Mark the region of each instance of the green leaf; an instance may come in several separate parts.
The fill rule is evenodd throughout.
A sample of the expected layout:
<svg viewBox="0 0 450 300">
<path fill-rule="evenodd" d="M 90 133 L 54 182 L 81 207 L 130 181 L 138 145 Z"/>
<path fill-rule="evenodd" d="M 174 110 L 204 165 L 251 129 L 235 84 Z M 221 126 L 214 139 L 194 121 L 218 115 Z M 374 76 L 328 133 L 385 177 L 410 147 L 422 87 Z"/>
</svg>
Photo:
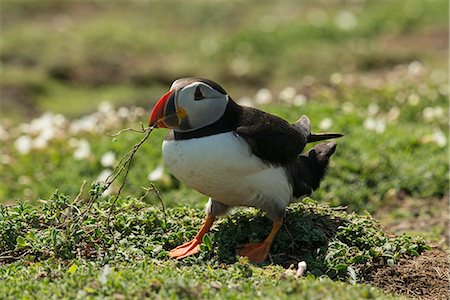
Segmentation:
<svg viewBox="0 0 450 300">
<path fill-rule="evenodd" d="M 205 235 L 202 240 L 204 245 L 205 245 L 206 248 L 209 252 L 212 248 L 212 244 L 210 239 L 208 235 Z"/>
<path fill-rule="evenodd" d="M 24 237 L 20 236 L 19 235 L 16 239 L 17 247 L 19 248 L 23 248 L 29 246 L 29 245 Z"/>
<path fill-rule="evenodd" d="M 71 265 L 67 271 L 67 273 L 72 274 L 77 270 L 78 267 L 75 263 Z"/>
</svg>

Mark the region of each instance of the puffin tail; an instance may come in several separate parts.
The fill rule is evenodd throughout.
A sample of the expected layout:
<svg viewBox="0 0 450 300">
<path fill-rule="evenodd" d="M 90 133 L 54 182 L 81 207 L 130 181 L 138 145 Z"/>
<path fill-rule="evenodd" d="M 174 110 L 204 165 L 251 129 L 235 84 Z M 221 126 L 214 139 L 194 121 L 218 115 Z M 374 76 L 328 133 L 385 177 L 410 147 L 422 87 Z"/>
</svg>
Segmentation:
<svg viewBox="0 0 450 300">
<path fill-rule="evenodd" d="M 311 142 L 315 142 L 330 139 L 334 138 L 338 138 L 343 137 L 343 134 L 335 133 L 321 133 L 315 134 L 311 133 L 308 137 L 307 143 L 308 142 L 309 144 Z"/>
</svg>

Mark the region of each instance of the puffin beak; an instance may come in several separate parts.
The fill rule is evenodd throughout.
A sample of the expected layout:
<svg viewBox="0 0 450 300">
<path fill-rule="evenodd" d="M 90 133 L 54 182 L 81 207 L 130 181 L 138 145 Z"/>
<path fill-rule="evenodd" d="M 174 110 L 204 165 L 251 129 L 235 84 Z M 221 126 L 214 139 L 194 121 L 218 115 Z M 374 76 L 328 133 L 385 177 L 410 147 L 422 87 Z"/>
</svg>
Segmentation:
<svg viewBox="0 0 450 300">
<path fill-rule="evenodd" d="M 171 90 L 162 96 L 158 101 L 151 114 L 149 122 L 149 127 L 154 125 L 158 128 L 171 128 L 169 129 L 177 128 L 185 115 L 185 111 L 182 109 L 176 109 L 175 102 L 176 94 L 175 90 Z"/>
</svg>

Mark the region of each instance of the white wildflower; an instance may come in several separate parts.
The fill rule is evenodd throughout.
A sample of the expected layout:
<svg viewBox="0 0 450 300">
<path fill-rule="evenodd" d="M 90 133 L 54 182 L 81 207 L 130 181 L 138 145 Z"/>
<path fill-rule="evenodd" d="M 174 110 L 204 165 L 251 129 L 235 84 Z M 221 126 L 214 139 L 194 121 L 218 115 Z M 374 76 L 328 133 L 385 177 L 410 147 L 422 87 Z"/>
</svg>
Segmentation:
<svg viewBox="0 0 450 300">
<path fill-rule="evenodd" d="M 102 156 L 100 160 L 101 165 L 104 167 L 111 167 L 115 163 L 116 157 L 115 153 L 111 151 L 109 151 L 102 155 Z"/>
<path fill-rule="evenodd" d="M 336 16 L 335 21 L 336 25 L 342 30 L 348 31 L 354 29 L 357 25 L 358 21 L 356 17 L 352 12 L 348 11 L 340 11 L 338 15 Z"/>
<path fill-rule="evenodd" d="M 422 64 L 418 61 L 412 61 L 408 66 L 408 70 L 409 74 L 414 75 L 419 75 L 424 69 Z"/>
<path fill-rule="evenodd" d="M 306 103 L 307 99 L 305 95 L 301 94 L 297 94 L 294 98 L 293 101 L 293 105 L 296 106 L 301 106 Z"/>
<path fill-rule="evenodd" d="M 23 135 L 21 136 L 15 140 L 14 145 L 17 151 L 21 154 L 25 154 L 29 153 L 32 148 L 32 139 L 30 136 L 26 135 Z"/>
<path fill-rule="evenodd" d="M 307 268 L 307 265 L 305 261 L 302 261 L 298 263 L 298 268 L 296 273 L 296 277 L 300 277 L 303 276 Z"/>
<path fill-rule="evenodd" d="M 97 176 L 97 180 L 102 182 L 106 182 L 107 178 L 111 175 L 112 171 L 113 170 L 107 169 L 105 169 L 100 172 L 101 173 Z M 109 188 L 105 190 L 102 194 L 102 196 L 106 196 L 111 194 L 112 191 L 111 186 Z"/>
<path fill-rule="evenodd" d="M 364 128 L 368 130 L 375 130 L 376 126 L 376 120 L 373 118 L 369 118 L 371 117 L 367 118 L 366 118 L 364 122 Z"/>
<path fill-rule="evenodd" d="M 255 95 L 255 100 L 257 104 L 266 104 L 272 102 L 273 98 L 272 94 L 267 88 L 263 88 L 259 90 L 258 90 L 256 94 Z"/>
<path fill-rule="evenodd" d="M 322 130 L 326 130 L 330 129 L 333 123 L 332 119 L 328 118 L 324 118 L 319 124 L 319 128 Z"/>
<path fill-rule="evenodd" d="M 106 101 L 104 101 L 100 103 L 98 107 L 98 111 L 102 113 L 106 114 L 112 111 L 113 111 L 113 106 L 110 102 Z"/>
<path fill-rule="evenodd" d="M 416 106 L 418 105 L 420 101 L 420 97 L 415 93 L 408 95 L 408 104 L 412 106 Z"/>
<path fill-rule="evenodd" d="M 293 87 L 286 87 L 280 92 L 279 97 L 280 100 L 288 103 L 292 103 L 295 96 L 296 96 L 297 92 L 295 88 Z"/>
<path fill-rule="evenodd" d="M 40 134 L 42 135 L 40 135 L 32 141 L 32 148 L 35 149 L 43 149 L 47 147 L 48 145 L 48 140 L 50 140 L 45 137 L 45 135 Z"/>
<path fill-rule="evenodd" d="M 336 85 L 338 85 L 342 83 L 343 79 L 343 75 L 340 73 L 333 73 L 330 77 L 331 84 L 332 83 Z"/>
<path fill-rule="evenodd" d="M 433 141 L 438 145 L 438 146 L 443 147 L 447 144 L 447 139 L 446 137 L 441 130 L 437 129 L 435 129 L 432 136 Z"/>
<path fill-rule="evenodd" d="M 380 119 L 375 119 L 371 117 L 369 117 L 365 119 L 364 124 L 364 128 L 368 130 L 374 131 L 377 133 L 383 133 L 386 125 L 384 120 Z"/>
<path fill-rule="evenodd" d="M 425 121 L 429 121 L 428 122 L 433 120 L 434 118 L 434 108 L 430 107 L 426 107 L 422 112 L 423 118 L 424 116 Z"/>
<path fill-rule="evenodd" d="M 83 139 L 77 141 L 76 150 L 75 148 L 74 153 L 73 155 L 75 160 L 81 160 L 86 158 L 90 156 L 91 155 L 90 146 L 89 142 L 87 140 Z"/>
<path fill-rule="evenodd" d="M 106 284 L 107 280 L 107 278 L 112 272 L 112 271 L 109 265 L 107 263 L 102 269 L 99 280 L 101 284 Z"/>
<path fill-rule="evenodd" d="M 97 132 L 98 130 L 98 115 L 94 113 L 95 114 L 88 115 L 81 118 L 72 122 L 69 129 L 72 134 L 77 134 L 81 132 Z"/>
<path fill-rule="evenodd" d="M 118 116 L 123 119 L 127 119 L 129 117 L 130 113 L 129 109 L 126 107 L 120 107 L 117 112 Z"/>
<path fill-rule="evenodd" d="M 254 106 L 251 98 L 249 97 L 243 97 L 241 98 L 237 101 L 240 105 L 245 106 L 252 107 Z"/>
<path fill-rule="evenodd" d="M 164 174 L 164 169 L 163 165 L 158 165 L 153 171 L 149 173 L 147 178 L 148 178 L 149 181 L 157 181 L 163 178 Z"/>
<path fill-rule="evenodd" d="M 109 169 L 106 169 L 102 170 L 100 174 L 97 176 L 97 180 L 103 182 L 105 182 L 108 177 L 109 177 L 112 172 L 113 171 Z"/>
<path fill-rule="evenodd" d="M 241 76 L 246 74 L 250 71 L 251 65 L 248 59 L 242 56 L 241 56 L 233 59 L 230 64 L 230 68 L 233 73 L 238 76 Z"/>
</svg>

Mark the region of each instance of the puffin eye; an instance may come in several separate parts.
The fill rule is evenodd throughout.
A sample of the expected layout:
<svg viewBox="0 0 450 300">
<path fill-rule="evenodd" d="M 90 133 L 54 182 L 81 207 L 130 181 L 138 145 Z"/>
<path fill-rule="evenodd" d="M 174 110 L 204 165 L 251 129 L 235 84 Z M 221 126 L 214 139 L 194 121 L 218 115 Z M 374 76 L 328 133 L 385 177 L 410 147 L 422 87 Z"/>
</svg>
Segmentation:
<svg viewBox="0 0 450 300">
<path fill-rule="evenodd" d="M 204 99 L 204 96 L 199 86 L 197 86 L 194 94 L 194 100 L 200 100 Z"/>
</svg>

